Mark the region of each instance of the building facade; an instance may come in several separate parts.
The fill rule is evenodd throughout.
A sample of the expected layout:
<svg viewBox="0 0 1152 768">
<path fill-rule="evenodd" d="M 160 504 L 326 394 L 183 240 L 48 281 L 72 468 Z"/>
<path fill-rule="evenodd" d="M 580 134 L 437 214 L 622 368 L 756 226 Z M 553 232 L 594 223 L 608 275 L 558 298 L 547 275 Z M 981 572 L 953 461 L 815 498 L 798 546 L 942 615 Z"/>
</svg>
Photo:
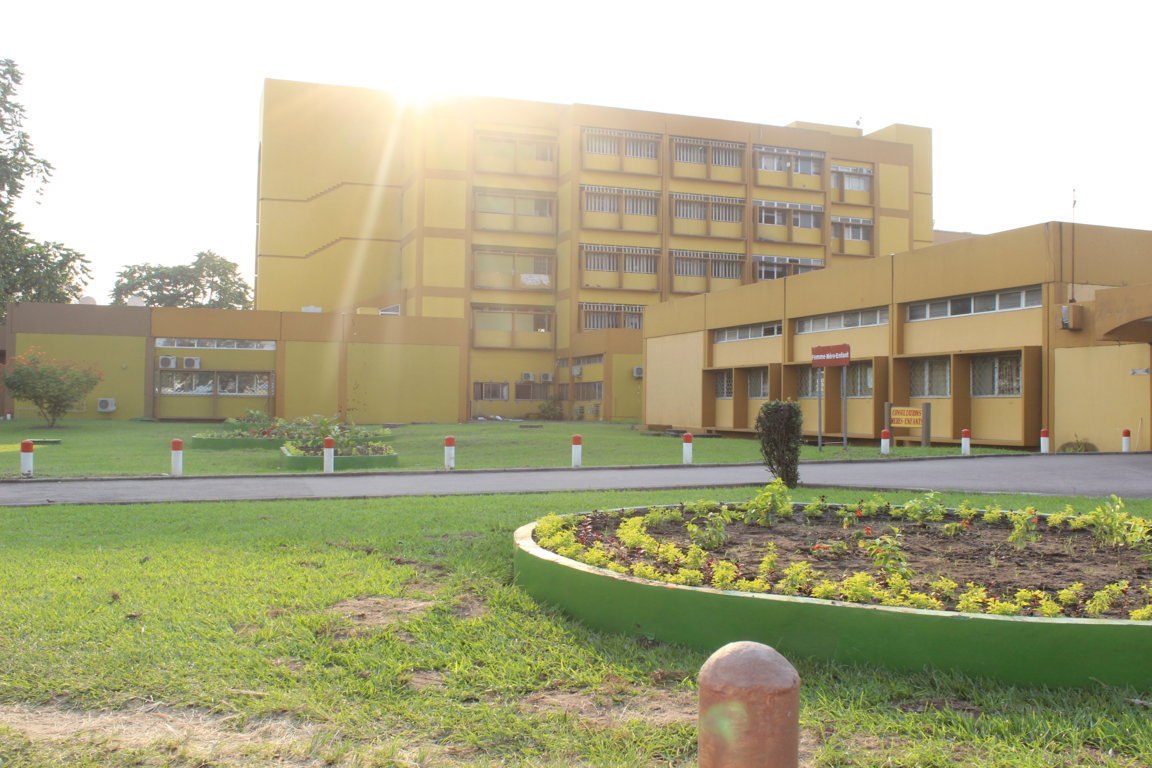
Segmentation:
<svg viewBox="0 0 1152 768">
<path fill-rule="evenodd" d="M 414 109 L 379 91 L 283 81 L 266 82 L 261 142 L 256 307 L 262 310 L 449 320 L 459 331 L 448 340 L 463 352 L 458 418 L 526 416 L 557 397 L 569 418 L 640 420 L 645 310 L 670 298 L 712 292 L 926 246 L 932 239 L 930 131 L 900 124 L 864 136 L 858 129 L 806 124 L 780 127 L 597 107 L 468 97 Z"/>
<path fill-rule="evenodd" d="M 770 399 L 797 399 L 801 405 L 807 434 L 814 435 L 821 423 L 825 439 L 856 438 L 877 439 L 885 425 L 885 404 L 930 408 L 932 442 L 958 442 L 966 428 L 978 444 L 1037 446 L 1041 429 L 1049 429 L 1057 445 L 1085 439 L 1103 450 L 1119 450 L 1121 430 L 1130 429 L 1136 446 L 1149 449 L 1152 418 L 1151 334 L 1152 232 L 1052 223 L 997 234 L 965 238 L 932 247 L 715 294 L 673 300 L 648 312 L 646 327 L 645 421 L 650 425 L 729 433 L 751 432 L 761 403 Z M 813 348 L 849 346 L 851 363 L 843 369 L 813 366 Z M 920 428 L 893 429 L 894 439 L 920 440 Z"/>
</svg>

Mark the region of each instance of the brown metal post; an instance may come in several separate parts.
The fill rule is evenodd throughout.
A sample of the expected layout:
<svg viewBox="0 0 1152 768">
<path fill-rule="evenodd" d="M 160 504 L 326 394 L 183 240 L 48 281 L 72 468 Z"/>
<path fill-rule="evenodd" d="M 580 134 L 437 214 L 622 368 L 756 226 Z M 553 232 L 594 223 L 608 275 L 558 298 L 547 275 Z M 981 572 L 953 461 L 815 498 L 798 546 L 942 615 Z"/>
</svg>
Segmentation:
<svg viewBox="0 0 1152 768">
<path fill-rule="evenodd" d="M 799 768 L 799 675 L 787 659 L 769 646 L 754 642 L 742 641 L 728 644 L 714 653 L 701 668 L 699 677 L 698 768 Z"/>
<path fill-rule="evenodd" d="M 923 402 L 922 407 L 921 447 L 929 447 L 931 442 L 931 402 Z"/>
</svg>

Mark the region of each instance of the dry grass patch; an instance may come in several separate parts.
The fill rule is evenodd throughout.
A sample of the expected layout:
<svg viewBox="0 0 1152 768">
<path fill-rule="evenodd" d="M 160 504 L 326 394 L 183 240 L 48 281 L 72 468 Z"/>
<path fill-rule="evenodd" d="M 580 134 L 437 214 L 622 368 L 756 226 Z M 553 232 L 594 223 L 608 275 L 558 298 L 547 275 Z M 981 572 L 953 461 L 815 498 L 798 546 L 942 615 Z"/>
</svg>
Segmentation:
<svg viewBox="0 0 1152 768">
<path fill-rule="evenodd" d="M 400 622 L 423 614 L 435 605 L 434 601 L 411 598 L 370 596 L 353 598 L 338 602 L 329 607 L 330 612 L 347 617 L 357 629 L 361 630 L 386 628 Z"/>
</svg>

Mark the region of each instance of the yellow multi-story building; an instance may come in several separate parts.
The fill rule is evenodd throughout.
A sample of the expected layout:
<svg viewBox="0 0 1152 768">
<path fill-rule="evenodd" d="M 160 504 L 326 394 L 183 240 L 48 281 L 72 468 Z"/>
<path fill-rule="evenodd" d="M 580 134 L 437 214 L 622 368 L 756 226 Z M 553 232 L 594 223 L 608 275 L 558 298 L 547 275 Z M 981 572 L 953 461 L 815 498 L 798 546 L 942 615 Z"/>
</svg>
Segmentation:
<svg viewBox="0 0 1152 768">
<path fill-rule="evenodd" d="M 930 131 L 898 124 L 864 136 L 859 129 L 799 123 L 781 127 L 598 107 L 468 97 L 413 108 L 380 91 L 283 81 L 266 82 L 261 143 L 256 301 L 257 310 L 370 315 L 399 318 L 455 320 L 453 335 L 439 340 L 461 348 L 457 418 L 525 416 L 557 396 L 570 417 L 637 420 L 641 417 L 642 337 L 646 309 L 670 298 L 711 292 L 922 247 L 932 243 Z"/>
</svg>

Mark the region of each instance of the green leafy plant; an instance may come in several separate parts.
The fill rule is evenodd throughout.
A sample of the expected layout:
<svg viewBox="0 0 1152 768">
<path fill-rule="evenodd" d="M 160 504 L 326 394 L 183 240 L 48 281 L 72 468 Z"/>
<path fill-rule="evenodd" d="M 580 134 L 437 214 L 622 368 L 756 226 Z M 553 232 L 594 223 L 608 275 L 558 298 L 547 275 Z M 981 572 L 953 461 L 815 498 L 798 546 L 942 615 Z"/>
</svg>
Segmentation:
<svg viewBox="0 0 1152 768">
<path fill-rule="evenodd" d="M 49 427 L 54 427 L 57 421 L 77 403 L 93 390 L 102 379 L 101 373 L 93 366 L 83 366 L 76 362 L 56 359 L 47 355 L 37 347 L 31 347 L 25 353 L 16 356 L 0 368 L 0 380 L 13 398 L 32 402 Z"/>
<path fill-rule="evenodd" d="M 756 430 L 760 444 L 761 453 L 768 468 L 787 488 L 795 488 L 799 483 L 799 458 L 802 441 L 802 428 L 803 418 L 799 404 L 794 401 L 773 400 L 762 404 L 756 420 Z"/>
<path fill-rule="evenodd" d="M 888 573 L 893 574 L 907 575 L 911 573 L 907 565 L 907 556 L 901 544 L 902 535 L 899 528 L 891 527 L 891 533 L 878 536 L 873 539 L 860 542 L 860 546 L 864 548 L 876 567 Z"/>
</svg>

